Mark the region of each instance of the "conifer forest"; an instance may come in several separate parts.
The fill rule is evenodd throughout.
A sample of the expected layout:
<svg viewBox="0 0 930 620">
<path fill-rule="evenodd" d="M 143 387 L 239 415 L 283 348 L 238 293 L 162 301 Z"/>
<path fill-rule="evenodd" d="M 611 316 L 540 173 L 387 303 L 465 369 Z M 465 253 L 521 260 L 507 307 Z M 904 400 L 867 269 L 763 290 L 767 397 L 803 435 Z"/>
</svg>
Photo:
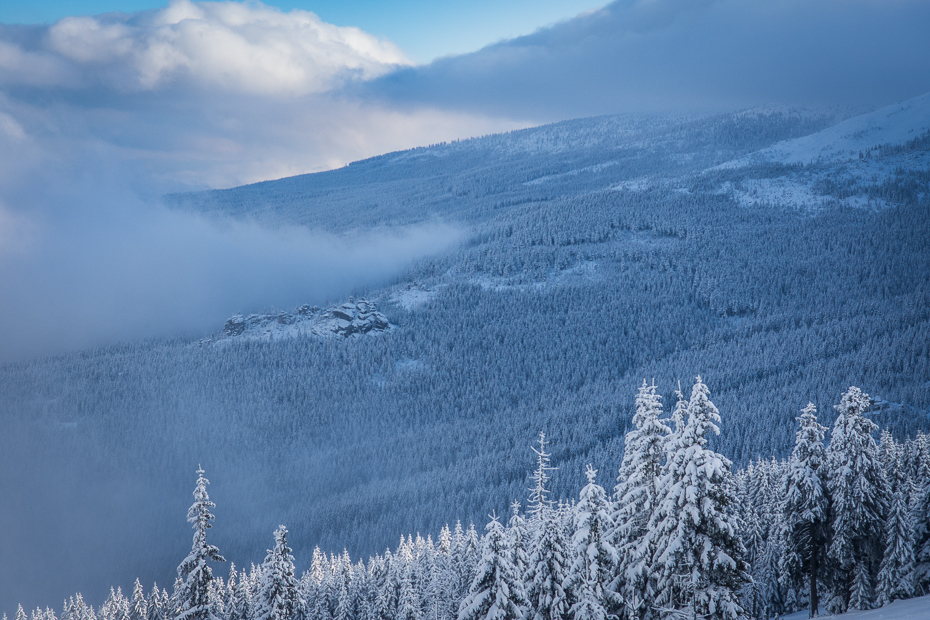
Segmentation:
<svg viewBox="0 0 930 620">
<path fill-rule="evenodd" d="M 128 340 L 0 363 L 0 612 L 17 620 L 761 620 L 810 609 L 826 613 L 871 609 L 930 591 L 930 94 L 873 112 L 768 107 L 718 115 L 602 116 L 386 154 L 332 170 L 228 189 L 166 195 L 163 208 L 223 223 L 247 222 L 288 231 L 300 226 L 344 238 L 388 226 L 454 231 L 454 245 L 414 260 L 400 272 L 328 297 L 298 290 L 291 306 L 234 307 L 203 330 Z"/>
<path fill-rule="evenodd" d="M 839 398 L 836 421 L 830 430 L 817 421 L 817 409 L 811 402 L 799 412 L 794 449 L 787 459 L 757 460 L 736 471 L 728 458 L 707 446 L 723 420 L 700 376 L 687 396 L 680 391 L 668 417 L 655 384 L 643 383 L 636 395 L 632 430 L 625 434 L 622 463 L 605 477 L 589 465 L 578 498 L 556 502 L 551 498 L 550 475 L 556 468 L 541 432 L 524 505 L 515 498 L 507 514 L 493 515 L 479 534 L 474 524 L 443 527 L 437 536 L 401 536 L 398 546 L 364 560 L 314 549 L 308 570 L 298 575 L 284 524 L 275 529 L 263 562 L 236 569 L 210 540 L 214 517 L 204 470 L 200 468 L 187 518 L 194 530 L 192 549 L 179 565 L 173 587 L 145 589 L 137 578 L 129 596 L 116 588 L 96 611 L 80 594 L 68 598 L 60 611 L 37 609 L 28 616 L 20 605 L 16 620 L 510 620 L 656 620 L 662 618 L 706 618 L 724 620 L 773 617 L 805 608 L 833 613 L 868 609 L 925 593 L 930 585 L 930 438 L 922 433 L 901 443 L 885 429 L 875 441 L 877 426 L 867 415 L 872 399 L 855 386 Z"/>
</svg>

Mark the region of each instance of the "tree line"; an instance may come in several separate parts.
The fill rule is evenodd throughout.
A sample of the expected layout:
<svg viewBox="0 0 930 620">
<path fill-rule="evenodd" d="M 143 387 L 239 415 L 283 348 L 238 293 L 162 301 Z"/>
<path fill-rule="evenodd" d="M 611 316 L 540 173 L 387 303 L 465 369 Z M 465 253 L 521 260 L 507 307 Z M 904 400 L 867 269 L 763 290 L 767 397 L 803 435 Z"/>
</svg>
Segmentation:
<svg viewBox="0 0 930 620">
<path fill-rule="evenodd" d="M 279 526 L 263 564 L 240 570 L 231 564 L 227 579 L 214 575 L 211 564 L 225 560 L 207 538 L 214 518 L 203 469 L 199 470 L 188 518 L 194 531 L 191 553 L 180 563 L 171 593 L 155 585 L 147 596 L 138 580 L 129 598 L 117 588 L 97 611 L 78 594 L 66 600 L 59 617 L 51 608 L 32 611 L 31 620 L 658 620 L 666 618 L 728 620 L 769 617 L 806 608 L 834 613 L 868 608 L 925 593 L 930 585 L 930 442 L 924 433 L 899 443 L 886 430 L 876 442 L 877 426 L 867 415 L 872 399 L 855 386 L 842 395 L 828 445 L 813 403 L 801 410 L 794 449 L 789 459 L 755 462 L 734 473 L 730 460 L 708 447 L 708 436 L 719 433 L 720 414 L 699 376 L 687 399 L 681 389 L 667 419 L 655 384 L 642 383 L 613 492 L 597 483 L 597 472 L 590 465 L 577 500 L 552 502 L 549 487 L 551 465 L 545 435 L 541 433 L 525 512 L 516 500 L 506 522 L 493 512 L 482 536 L 472 527 L 444 527 L 435 541 L 429 536 L 402 537 L 397 548 L 356 563 L 347 552 L 329 556 L 315 548 L 309 571 L 298 577 L 285 526 Z M 30 620 L 20 605 L 15 620 Z"/>
</svg>

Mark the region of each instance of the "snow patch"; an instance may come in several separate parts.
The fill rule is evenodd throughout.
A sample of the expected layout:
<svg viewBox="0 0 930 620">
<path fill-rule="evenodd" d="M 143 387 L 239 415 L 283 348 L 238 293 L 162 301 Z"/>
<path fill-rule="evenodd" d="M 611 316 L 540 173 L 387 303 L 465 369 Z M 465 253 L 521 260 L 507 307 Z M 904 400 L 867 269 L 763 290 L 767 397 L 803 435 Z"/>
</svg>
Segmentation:
<svg viewBox="0 0 930 620">
<path fill-rule="evenodd" d="M 930 92 L 918 97 L 865 114 L 848 119 L 833 126 L 805 137 L 784 141 L 742 158 L 722 164 L 717 169 L 728 169 L 744 167 L 763 162 L 779 162 L 785 164 L 807 164 L 819 162 L 840 162 L 858 159 L 860 153 L 885 145 L 900 145 L 930 131 Z"/>
<path fill-rule="evenodd" d="M 435 289 L 429 289 L 417 283 L 411 283 L 396 291 L 386 299 L 408 311 L 413 311 L 427 305 L 435 296 L 438 291 Z"/>
<path fill-rule="evenodd" d="M 598 263 L 594 261 L 583 261 L 573 267 L 560 270 L 552 270 L 542 279 L 534 279 L 525 276 L 501 277 L 474 277 L 470 281 L 485 290 L 502 291 L 508 290 L 527 291 L 544 291 L 554 286 L 567 284 L 575 280 L 587 280 L 592 281 L 601 277 Z"/>
<path fill-rule="evenodd" d="M 844 614 L 834 615 L 822 613 L 818 618 L 822 620 L 829 618 L 835 618 L 843 620 L 924 620 L 930 617 L 930 596 L 924 596 L 903 600 L 899 600 L 877 609 L 862 611 L 850 611 Z M 810 613 L 806 610 L 792 614 L 783 616 L 781 620 L 807 620 Z"/>
</svg>

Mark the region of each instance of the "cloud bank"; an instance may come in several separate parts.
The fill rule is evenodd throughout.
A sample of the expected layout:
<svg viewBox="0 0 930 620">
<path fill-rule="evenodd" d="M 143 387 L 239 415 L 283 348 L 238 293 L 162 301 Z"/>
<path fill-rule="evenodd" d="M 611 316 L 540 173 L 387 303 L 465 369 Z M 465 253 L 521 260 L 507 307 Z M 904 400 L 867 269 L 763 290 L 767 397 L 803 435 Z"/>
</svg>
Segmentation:
<svg viewBox="0 0 930 620">
<path fill-rule="evenodd" d="M 923 33 L 930 20 L 930 1 L 913 0 L 618 0 L 602 9 L 520 38 L 493 45 L 471 54 L 442 59 L 426 66 L 402 68 L 366 83 L 355 85 L 361 96 L 404 105 L 426 105 L 490 115 L 522 115 L 541 121 L 617 112 L 730 110 L 767 103 L 880 106 L 930 91 L 930 38 Z"/>
<path fill-rule="evenodd" d="M 294 227 L 272 230 L 240 221 L 219 221 L 139 202 L 132 194 L 103 196 L 88 191 L 67 202 L 67 213 L 44 213 L 37 219 L 0 206 L 0 224 L 6 236 L 0 240 L 0 362 L 39 354 L 56 353 L 142 337 L 205 334 L 217 331 L 232 313 L 274 308 L 287 310 L 303 303 L 320 303 L 345 297 L 360 287 L 384 283 L 415 259 L 449 249 L 462 239 L 461 229 L 440 223 L 362 233 L 349 237 L 322 233 Z"/>
</svg>

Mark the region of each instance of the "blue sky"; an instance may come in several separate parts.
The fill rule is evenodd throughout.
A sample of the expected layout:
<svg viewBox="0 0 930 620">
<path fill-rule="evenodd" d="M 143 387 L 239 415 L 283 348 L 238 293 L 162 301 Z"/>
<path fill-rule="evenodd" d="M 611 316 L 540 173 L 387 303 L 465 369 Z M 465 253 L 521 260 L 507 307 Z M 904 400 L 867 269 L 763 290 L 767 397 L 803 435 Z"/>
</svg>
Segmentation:
<svg viewBox="0 0 930 620">
<path fill-rule="evenodd" d="M 375 35 L 385 37 L 397 44 L 412 60 L 426 62 L 440 56 L 473 51 L 492 43 L 530 33 L 539 28 L 602 6 L 603 0 L 411 0 L 389 2 L 382 0 L 273 0 L 264 3 L 286 11 L 300 9 L 315 12 L 322 20 L 341 26 L 355 26 Z M 165 7 L 168 1 L 148 0 L 5 0 L 0 3 L 0 23 L 50 23 L 71 15 L 94 15 L 114 11 L 132 12 Z"/>
</svg>

